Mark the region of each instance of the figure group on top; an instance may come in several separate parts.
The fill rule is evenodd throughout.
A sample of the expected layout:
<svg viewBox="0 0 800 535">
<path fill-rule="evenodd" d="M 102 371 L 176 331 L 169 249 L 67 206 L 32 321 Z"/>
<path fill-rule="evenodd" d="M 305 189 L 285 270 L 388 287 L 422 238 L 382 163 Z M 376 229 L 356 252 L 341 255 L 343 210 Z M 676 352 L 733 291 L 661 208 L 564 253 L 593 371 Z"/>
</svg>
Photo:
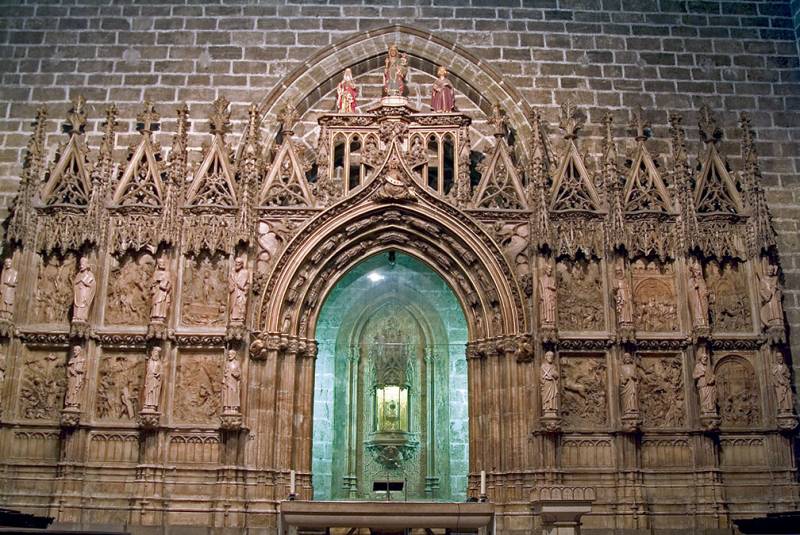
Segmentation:
<svg viewBox="0 0 800 535">
<path fill-rule="evenodd" d="M 392 45 L 389 49 L 385 61 L 383 77 L 383 88 L 382 97 L 391 99 L 404 96 L 406 85 L 406 77 L 408 70 L 408 56 L 404 53 L 400 53 L 396 45 Z M 455 94 L 453 86 L 447 77 L 449 71 L 443 66 L 438 66 L 437 71 L 437 78 L 431 87 L 430 104 L 433 112 L 446 113 L 455 111 Z M 347 68 L 344 72 L 343 79 L 337 86 L 336 110 L 340 113 L 356 113 L 358 105 L 357 100 L 359 91 L 354 82 L 351 69 Z"/>
</svg>

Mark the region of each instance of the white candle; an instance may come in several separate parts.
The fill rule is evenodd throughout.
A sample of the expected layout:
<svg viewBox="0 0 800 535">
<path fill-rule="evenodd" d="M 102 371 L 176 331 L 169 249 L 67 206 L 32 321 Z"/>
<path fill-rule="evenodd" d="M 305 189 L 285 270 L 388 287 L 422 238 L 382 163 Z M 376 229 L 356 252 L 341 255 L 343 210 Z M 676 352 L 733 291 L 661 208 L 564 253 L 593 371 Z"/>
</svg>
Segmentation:
<svg viewBox="0 0 800 535">
<path fill-rule="evenodd" d="M 483 469 L 480 474 L 480 495 L 485 497 L 486 493 L 486 473 Z"/>
<path fill-rule="evenodd" d="M 294 470 L 290 470 L 290 495 L 295 495 L 296 493 L 296 474 Z"/>
</svg>

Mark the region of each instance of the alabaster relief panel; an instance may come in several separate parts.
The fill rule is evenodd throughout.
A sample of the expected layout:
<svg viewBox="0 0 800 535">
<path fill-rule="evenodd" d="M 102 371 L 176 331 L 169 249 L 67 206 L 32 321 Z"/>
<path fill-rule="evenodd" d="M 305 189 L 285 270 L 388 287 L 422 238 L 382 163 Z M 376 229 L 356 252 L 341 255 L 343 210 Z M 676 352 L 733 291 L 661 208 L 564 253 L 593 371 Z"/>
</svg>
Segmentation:
<svg viewBox="0 0 800 535">
<path fill-rule="evenodd" d="M 96 415 L 98 419 L 111 420 L 133 421 L 140 410 L 140 394 L 143 382 L 145 364 L 143 355 L 131 352 L 109 353 L 104 352 L 100 359 L 96 395 Z"/>
<path fill-rule="evenodd" d="M 611 441 L 606 439 L 576 438 L 566 438 L 562 441 L 560 450 L 562 466 L 569 467 L 607 467 L 613 465 L 613 453 Z"/>
<path fill-rule="evenodd" d="M 182 323 L 186 325 L 205 326 L 224 326 L 227 301 L 227 285 L 228 257 L 220 254 L 211 255 L 204 253 L 197 256 L 187 256 L 184 261 L 182 296 Z"/>
<path fill-rule="evenodd" d="M 642 462 L 644 467 L 652 468 L 661 467 L 690 466 L 691 462 L 691 451 L 688 440 L 684 438 L 655 438 L 642 440 Z"/>
<path fill-rule="evenodd" d="M 593 331 L 603 330 L 605 326 L 604 315 L 605 306 L 603 296 L 602 268 L 599 261 L 580 258 L 575 260 L 558 260 L 557 265 L 557 303 L 558 325 L 560 329 L 572 331 L 588 330 Z"/>
<path fill-rule="evenodd" d="M 138 460 L 139 444 L 139 437 L 138 433 L 123 433 L 106 432 L 102 433 L 95 433 L 91 435 L 89 447 L 89 460 L 95 462 L 135 462 Z"/>
<path fill-rule="evenodd" d="M 128 253 L 119 258 L 113 256 L 110 261 L 110 267 L 108 289 L 108 296 L 106 304 L 105 322 L 110 325 L 145 325 L 149 322 L 150 294 L 149 288 L 155 266 L 155 259 L 150 253 Z"/>
<path fill-rule="evenodd" d="M 19 394 L 18 414 L 20 418 L 32 420 L 57 420 L 62 407 L 66 386 L 66 349 L 47 349 L 25 350 L 22 361 L 22 369 Z"/>
<path fill-rule="evenodd" d="M 205 353 L 190 351 L 179 353 L 179 357 L 177 369 L 177 377 L 174 390 L 174 416 L 177 423 L 218 425 L 218 415 L 220 411 L 220 398 L 222 375 L 222 351 Z"/>
<path fill-rule="evenodd" d="M 604 356 L 588 356 L 562 355 L 560 359 L 560 366 L 562 381 L 561 415 L 565 426 L 574 428 L 599 427 L 607 423 L 607 369 Z"/>
<path fill-rule="evenodd" d="M 728 355 L 720 358 L 716 367 L 716 378 L 719 410 L 721 425 L 732 427 L 749 427 L 760 423 L 759 387 L 752 366 L 746 358 L 736 355 Z"/>
<path fill-rule="evenodd" d="M 705 265 L 705 277 L 710 296 L 711 326 L 717 332 L 748 332 L 753 331 L 751 311 L 751 303 L 748 288 L 745 266 L 740 263 L 731 261 L 721 263 L 713 259 Z"/>
<path fill-rule="evenodd" d="M 658 260 L 651 260 L 639 259 L 632 263 L 634 316 L 634 325 L 637 330 L 648 332 L 675 332 L 679 330 L 678 310 L 675 290 L 674 269 L 672 263 L 665 263 Z"/>
<path fill-rule="evenodd" d="M 665 428 L 682 426 L 685 420 L 685 410 L 682 355 L 641 355 L 638 368 L 639 386 L 639 404 L 644 426 L 652 428 Z"/>
<path fill-rule="evenodd" d="M 69 312 L 73 297 L 73 279 L 75 272 L 76 258 L 71 254 L 61 256 L 56 253 L 39 257 L 39 266 L 34 297 L 34 320 L 39 323 L 67 323 L 69 319 Z"/>
</svg>

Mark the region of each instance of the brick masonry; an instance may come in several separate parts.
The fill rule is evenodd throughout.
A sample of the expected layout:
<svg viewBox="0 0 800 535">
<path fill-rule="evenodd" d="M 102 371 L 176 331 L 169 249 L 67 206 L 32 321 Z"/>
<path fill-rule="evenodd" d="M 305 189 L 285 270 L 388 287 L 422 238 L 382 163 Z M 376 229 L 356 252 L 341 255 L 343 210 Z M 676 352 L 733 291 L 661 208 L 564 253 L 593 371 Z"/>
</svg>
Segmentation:
<svg viewBox="0 0 800 535">
<path fill-rule="evenodd" d="M 52 153 L 58 136 L 57 125 L 68 109 L 68 100 L 81 92 L 90 104 L 89 144 L 97 147 L 103 107 L 113 101 L 120 109 L 119 159 L 131 137 L 132 121 L 145 98 L 156 102 L 165 119 L 161 141 L 167 143 L 175 104 L 186 100 L 194 118 L 204 117 L 210 101 L 222 93 L 233 102 L 233 117 L 240 122 L 250 101 L 260 101 L 300 64 L 323 48 L 354 34 L 396 23 L 414 27 L 459 45 L 497 70 L 531 105 L 543 108 L 547 119 L 554 124 L 557 105 L 570 96 L 588 109 L 590 123 L 598 123 L 600 111 L 642 105 L 648 112 L 658 137 L 665 138 L 668 110 L 686 111 L 686 125 L 695 124 L 695 112 L 704 101 L 717 110 L 728 140 L 738 139 L 737 118 L 740 111 L 750 111 L 756 124 L 765 183 L 780 242 L 786 286 L 785 306 L 793 334 L 794 355 L 800 355 L 800 160 L 800 1 L 570 0 L 434 0 L 294 2 L 268 1 L 257 5 L 244 2 L 73 0 L 42 2 L 6 0 L 0 6 L 0 215 L 4 215 L 17 186 L 23 154 L 36 106 L 47 103 L 51 119 L 48 146 Z M 206 129 L 202 119 L 192 124 L 198 147 Z M 689 132 L 697 150 L 697 133 Z M 731 142 L 728 152 L 739 152 Z"/>
</svg>

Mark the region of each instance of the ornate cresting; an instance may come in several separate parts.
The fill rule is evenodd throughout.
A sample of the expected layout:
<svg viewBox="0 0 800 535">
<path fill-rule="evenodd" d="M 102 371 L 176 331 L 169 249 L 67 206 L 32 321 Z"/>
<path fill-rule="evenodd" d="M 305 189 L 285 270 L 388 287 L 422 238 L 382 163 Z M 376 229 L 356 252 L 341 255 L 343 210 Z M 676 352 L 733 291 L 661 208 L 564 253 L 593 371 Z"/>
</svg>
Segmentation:
<svg viewBox="0 0 800 535">
<path fill-rule="evenodd" d="M 671 155 L 656 154 L 646 109 L 606 116 L 600 125 L 587 125 L 583 112 L 567 101 L 560 109 L 561 140 L 550 140 L 546 110 L 532 110 L 529 125 L 519 128 L 520 109 L 493 108 L 486 118 L 455 112 L 429 113 L 413 109 L 392 93 L 391 100 L 361 113 L 324 113 L 313 152 L 294 134 L 302 114 L 285 98 L 279 116 L 265 120 L 257 105 L 248 109 L 239 143 L 232 143 L 230 104 L 221 96 L 210 108 L 208 140 L 198 155 L 189 145 L 189 109 L 180 106 L 169 152 L 156 140 L 161 115 L 147 102 L 137 117 L 135 138 L 124 161 L 114 160 L 118 111 L 108 108 L 97 153 L 85 144 L 86 103 L 78 98 L 67 118 L 64 141 L 51 165 L 45 163 L 46 112 L 38 111 L 7 233 L 0 289 L 0 447 L 5 506 L 25 505 L 30 481 L 56 480 L 36 490 L 60 521 L 211 524 L 219 526 L 274 525 L 275 503 L 288 495 L 290 469 L 297 472 L 297 496 L 311 498 L 311 425 L 316 323 L 325 297 L 342 275 L 366 257 L 387 250 L 402 251 L 428 264 L 449 284 L 460 301 L 468 326 L 470 495 L 478 496 L 478 473 L 486 470 L 490 500 L 529 515 L 532 504 L 580 494 L 615 527 L 649 529 L 663 515 L 693 528 L 720 527 L 741 510 L 728 488 L 748 493 L 747 514 L 798 506 L 791 442 L 797 422 L 789 370 L 778 255 L 762 185 L 750 119 L 742 115 L 741 169 L 733 171 L 719 143 L 722 133 L 707 107 L 698 113 L 703 149 L 692 158 L 680 114 L 670 114 Z M 400 414 L 390 413 L 372 440 L 389 465 L 414 444 L 403 432 Z M 403 376 L 383 370 L 373 386 L 398 388 L 380 399 L 402 402 Z M 493 133 L 484 154 L 475 154 L 469 132 L 479 122 Z M 591 130 L 602 139 L 600 153 L 589 159 L 582 136 Z M 689 490 L 680 498 L 659 492 L 662 484 L 679 482 Z M 90 508 L 84 498 L 100 485 L 105 489 Z M 123 516 L 102 516 L 125 503 Z"/>
</svg>

